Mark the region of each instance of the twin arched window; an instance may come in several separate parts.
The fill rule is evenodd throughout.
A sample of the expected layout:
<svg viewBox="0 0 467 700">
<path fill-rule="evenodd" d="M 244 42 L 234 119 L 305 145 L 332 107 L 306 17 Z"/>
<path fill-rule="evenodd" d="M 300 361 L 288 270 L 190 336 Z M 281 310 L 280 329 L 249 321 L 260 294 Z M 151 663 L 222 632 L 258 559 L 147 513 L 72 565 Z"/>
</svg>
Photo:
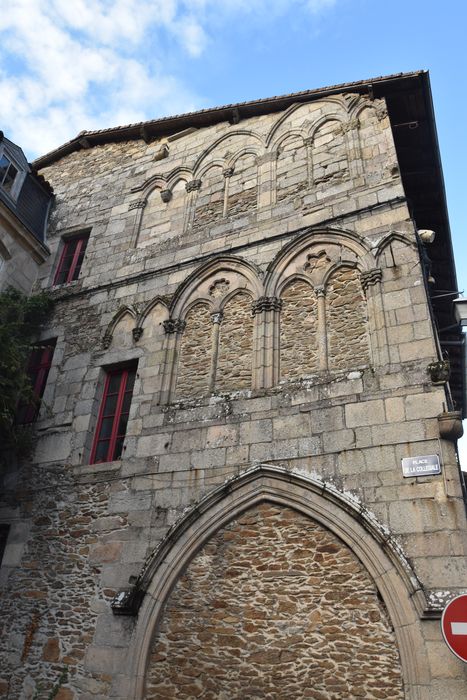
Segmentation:
<svg viewBox="0 0 467 700">
<path fill-rule="evenodd" d="M 213 392 L 231 391 L 251 388 L 253 359 L 253 335 L 254 319 L 252 315 L 252 300 L 250 295 L 244 292 L 238 292 L 225 303 L 220 311 L 215 311 L 205 302 L 195 303 L 188 312 L 185 319 L 186 326 L 180 341 L 177 387 L 176 396 L 198 396 Z"/>
<path fill-rule="evenodd" d="M 283 286 L 275 305 L 268 298 L 264 304 L 254 303 L 252 294 L 241 290 L 227 297 L 223 304 L 214 307 L 204 300 L 194 301 L 185 316 L 183 332 L 179 338 L 176 398 L 195 397 L 215 393 L 253 388 L 255 373 L 269 365 L 276 365 L 275 376 L 282 380 L 294 381 L 322 370 L 349 370 L 369 363 L 369 341 L 366 302 L 357 268 L 344 266 L 337 269 L 330 275 L 325 286 L 317 287 L 303 277 L 293 277 Z"/>
</svg>

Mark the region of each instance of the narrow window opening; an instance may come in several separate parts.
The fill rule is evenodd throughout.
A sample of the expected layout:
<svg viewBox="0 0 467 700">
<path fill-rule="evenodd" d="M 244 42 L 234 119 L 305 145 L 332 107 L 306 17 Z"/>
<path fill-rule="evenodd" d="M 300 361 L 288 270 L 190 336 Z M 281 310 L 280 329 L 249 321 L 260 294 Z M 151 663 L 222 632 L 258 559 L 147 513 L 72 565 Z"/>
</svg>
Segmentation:
<svg viewBox="0 0 467 700">
<path fill-rule="evenodd" d="M 89 237 L 89 233 L 85 233 L 66 240 L 54 280 L 54 285 L 66 284 L 78 279 L 82 265 Z"/>
<path fill-rule="evenodd" d="M 7 543 L 9 533 L 10 529 L 10 525 L 6 524 L 0 524 L 0 566 L 2 563 Z"/>
<path fill-rule="evenodd" d="M 17 413 L 17 422 L 21 424 L 27 424 L 35 421 L 39 412 L 40 406 L 40 401 L 44 393 L 47 382 L 48 375 L 51 367 L 56 341 L 56 339 L 45 341 L 31 353 L 28 365 L 27 372 L 32 388 L 32 397 L 31 402 L 20 404 Z"/>
<path fill-rule="evenodd" d="M 95 463 L 112 461 L 121 458 L 128 420 L 136 372 L 136 366 L 114 369 L 107 372 L 104 389 L 90 462 Z"/>
</svg>

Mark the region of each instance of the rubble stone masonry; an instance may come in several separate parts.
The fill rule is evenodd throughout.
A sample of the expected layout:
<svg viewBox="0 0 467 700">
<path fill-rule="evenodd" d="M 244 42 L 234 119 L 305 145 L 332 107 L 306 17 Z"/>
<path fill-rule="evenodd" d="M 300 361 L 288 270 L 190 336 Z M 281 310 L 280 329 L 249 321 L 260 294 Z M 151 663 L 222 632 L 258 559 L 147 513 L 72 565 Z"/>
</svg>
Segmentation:
<svg viewBox="0 0 467 700">
<path fill-rule="evenodd" d="M 318 700 L 337 698 L 403 698 L 402 679 L 393 631 L 373 583 L 356 558 L 340 541 L 314 522 L 289 509 L 264 504 L 248 511 L 218 533 L 196 556 L 169 599 L 151 651 L 146 700 L 161 700 L 165 698 L 244 698 L 253 699 L 311 698 Z"/>
</svg>

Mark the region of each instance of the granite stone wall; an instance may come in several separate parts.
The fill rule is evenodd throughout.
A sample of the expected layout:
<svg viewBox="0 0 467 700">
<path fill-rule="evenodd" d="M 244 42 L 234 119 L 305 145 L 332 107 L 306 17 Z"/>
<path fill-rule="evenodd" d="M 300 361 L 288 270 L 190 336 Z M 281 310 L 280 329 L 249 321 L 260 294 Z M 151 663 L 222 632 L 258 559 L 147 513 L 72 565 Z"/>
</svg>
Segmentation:
<svg viewBox="0 0 467 700">
<path fill-rule="evenodd" d="M 204 395 L 208 392 L 211 361 L 211 336 L 212 324 L 209 307 L 204 304 L 198 303 L 187 313 L 186 326 L 180 345 L 180 358 L 178 371 L 177 394 L 182 397 Z"/>
<path fill-rule="evenodd" d="M 116 616 L 110 603 L 132 591 L 161 547 L 171 557 L 171 537 L 188 511 L 192 526 L 200 516 L 199 504 L 222 488 L 228 504 L 230 482 L 260 464 L 273 465 L 291 477 L 315 478 L 337 503 L 355 503 L 352 518 L 365 511 L 379 534 L 364 533 L 381 552 L 393 552 L 396 561 L 387 584 L 400 591 L 411 581 L 410 599 L 389 617 L 380 600 L 383 572 L 370 575 L 352 549 L 313 521 L 270 505 L 242 515 L 215 535 L 199 554 L 193 539 L 192 561 L 169 596 L 160 637 L 155 637 L 147 692 L 186 697 L 200 689 L 210 698 L 221 683 L 230 700 L 234 683 L 249 693 L 239 668 L 264 697 L 272 697 L 271 674 L 284 696 L 317 692 L 309 697 L 399 697 L 435 700 L 465 696 L 466 670 L 441 641 L 438 619 L 445 599 L 463 588 L 467 575 L 464 508 L 454 443 L 441 437 L 438 418 L 448 404 L 449 386 L 433 383 L 427 368 L 438 356 L 413 223 L 405 198 L 384 100 L 348 93 L 289 106 L 289 110 L 186 130 L 147 143 L 142 139 L 110 142 L 67 154 L 41 171 L 57 193 L 48 236 L 51 258 L 42 268 L 38 287 L 51 290 L 56 302 L 54 316 L 42 339 L 56 338 L 56 348 L 38 421 L 32 458 L 3 474 L 0 522 L 11 526 L 0 573 L 2 604 L 0 697 L 29 700 L 46 698 L 58 682 L 57 700 L 141 700 L 152 623 L 146 616 L 152 597 L 143 591 L 139 615 Z M 122 458 L 113 462 L 88 464 L 106 371 L 130 362 L 137 370 Z M 62 238 L 83 230 L 91 232 L 79 280 L 52 289 Z M 430 477 L 404 479 L 401 458 L 438 453 L 443 473 Z M 343 623 L 325 636 L 319 616 L 330 622 L 342 608 Z M 399 642 L 403 629 L 418 639 L 415 655 Z M 208 609 L 213 592 L 225 607 Z M 360 640 L 357 648 L 349 646 L 347 629 Z M 363 651 L 356 668 L 351 670 L 349 657 Z M 307 574 L 277 578 L 281 571 L 302 571 Z M 249 591 L 261 616 L 253 617 Z M 310 667 L 321 685 L 311 685 Z"/>
</svg>

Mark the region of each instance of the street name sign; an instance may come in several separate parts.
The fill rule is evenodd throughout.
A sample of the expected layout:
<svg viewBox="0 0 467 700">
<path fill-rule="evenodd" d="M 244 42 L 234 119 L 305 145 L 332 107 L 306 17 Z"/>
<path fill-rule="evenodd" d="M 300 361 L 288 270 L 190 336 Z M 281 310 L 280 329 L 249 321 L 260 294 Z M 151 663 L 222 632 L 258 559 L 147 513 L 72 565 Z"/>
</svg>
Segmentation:
<svg viewBox="0 0 467 700">
<path fill-rule="evenodd" d="M 447 604 L 443 612 L 441 622 L 441 628 L 444 639 L 449 648 L 458 658 L 467 663 L 467 593 L 456 597 Z"/>
<path fill-rule="evenodd" d="M 402 459 L 402 467 L 403 477 L 413 477 L 420 476 L 437 475 L 441 473 L 441 468 L 438 455 L 426 455 L 424 456 L 410 457 Z"/>
</svg>

